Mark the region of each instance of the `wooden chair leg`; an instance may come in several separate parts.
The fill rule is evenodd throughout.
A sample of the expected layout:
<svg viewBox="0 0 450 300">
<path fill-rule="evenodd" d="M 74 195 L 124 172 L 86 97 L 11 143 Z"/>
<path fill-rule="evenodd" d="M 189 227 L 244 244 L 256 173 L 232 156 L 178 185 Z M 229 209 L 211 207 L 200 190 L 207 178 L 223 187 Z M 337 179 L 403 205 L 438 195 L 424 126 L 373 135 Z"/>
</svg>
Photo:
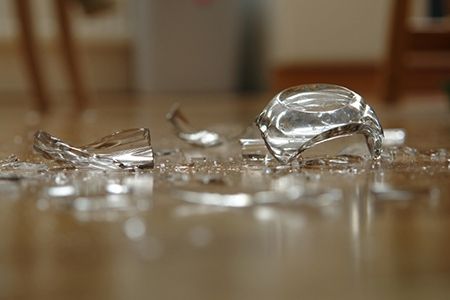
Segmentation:
<svg viewBox="0 0 450 300">
<path fill-rule="evenodd" d="M 403 78 L 405 73 L 404 66 L 404 56 L 408 41 L 408 19 L 411 2 L 410 0 L 395 0 L 392 2 L 393 8 L 391 18 L 388 46 L 387 61 L 385 66 L 383 82 L 384 94 L 383 96 L 385 101 L 390 103 L 395 102 L 400 98 Z"/>
<path fill-rule="evenodd" d="M 67 0 L 54 0 L 55 7 L 61 35 L 61 45 L 66 64 L 69 79 L 71 80 L 72 87 L 76 102 L 76 107 L 81 110 L 85 108 L 88 101 L 87 94 L 84 81 L 81 74 L 79 66 L 78 56 L 75 45 L 70 20 L 69 10 L 71 3 Z"/>
<path fill-rule="evenodd" d="M 19 27 L 21 31 L 21 40 L 25 58 L 28 73 L 30 78 L 37 103 L 37 107 L 40 111 L 44 112 L 48 110 L 49 104 L 48 106 L 49 95 L 44 83 L 42 70 L 40 61 L 37 54 L 37 45 L 35 39 L 35 35 L 32 28 L 32 21 L 29 0 L 17 0 L 12 2 L 14 2 L 16 6 L 16 12 L 19 22 Z"/>
</svg>

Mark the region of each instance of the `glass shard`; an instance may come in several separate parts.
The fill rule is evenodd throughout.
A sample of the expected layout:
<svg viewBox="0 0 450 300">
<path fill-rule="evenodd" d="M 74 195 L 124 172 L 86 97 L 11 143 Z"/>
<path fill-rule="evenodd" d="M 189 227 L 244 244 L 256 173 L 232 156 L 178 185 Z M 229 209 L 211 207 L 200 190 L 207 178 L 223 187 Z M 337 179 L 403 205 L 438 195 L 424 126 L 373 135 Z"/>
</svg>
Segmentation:
<svg viewBox="0 0 450 300">
<path fill-rule="evenodd" d="M 42 176 L 48 169 L 47 165 L 41 163 L 29 162 L 20 160 L 16 155 L 10 155 L 9 157 L 3 160 L 0 160 L 0 181 L 7 181 L 11 182 L 20 181 L 24 179 L 36 179 Z"/>
<path fill-rule="evenodd" d="M 44 131 L 38 131 L 35 135 L 34 143 L 33 147 L 38 153 L 42 154 L 45 158 L 53 160 L 59 163 L 77 168 L 91 168 L 103 170 L 127 170 L 153 168 L 154 164 L 154 159 L 149 130 L 144 128 L 123 130 L 104 137 L 90 144 L 80 147 L 74 147 L 55 137 Z"/>
<path fill-rule="evenodd" d="M 269 152 L 262 138 L 240 138 L 239 142 L 241 146 L 241 155 L 244 160 L 264 160 L 266 156 Z M 394 128 L 387 128 L 389 129 L 384 129 L 383 148 L 403 145 L 405 143 L 406 133 L 404 129 Z M 337 149 L 334 149 L 337 155 L 354 155 L 365 156 L 367 149 L 366 143 L 359 143 L 355 139 L 351 145 L 333 145 Z M 315 151 L 313 157 L 326 156 L 333 153 L 330 148 L 330 144 L 327 144 L 327 151 L 324 153 L 319 153 Z"/>
<path fill-rule="evenodd" d="M 406 139 L 406 133 L 405 129 L 399 128 L 394 128 L 390 129 L 384 129 L 383 147 L 398 146 L 400 146 L 404 144 Z"/>
<path fill-rule="evenodd" d="M 264 160 L 267 154 L 267 149 L 262 139 L 255 139 L 243 138 L 239 140 L 241 146 L 241 150 L 242 158 L 245 160 Z"/>
<path fill-rule="evenodd" d="M 366 104 L 361 96 L 350 90 L 340 86 L 324 84 L 312 84 L 293 87 L 281 92 L 273 98 L 257 118 L 256 123 L 268 149 L 274 157 L 283 163 L 288 163 L 300 156 L 302 152 L 325 141 L 348 135 L 361 134 L 365 136 L 367 145 L 373 158 L 380 158 L 383 135 L 383 130 L 375 113 L 370 106 Z"/>
<path fill-rule="evenodd" d="M 18 163 L 19 159 L 13 154 L 4 159 L 0 160 L 0 169 L 4 168 L 8 168 Z"/>
<path fill-rule="evenodd" d="M 204 147 L 210 147 L 218 145 L 223 142 L 223 138 L 217 133 L 211 131 L 205 130 L 198 130 L 194 129 L 190 126 L 189 122 L 185 116 L 181 112 L 178 104 L 175 104 L 166 116 L 167 120 L 171 122 L 175 128 L 177 132 L 178 137 L 183 140 L 190 144 L 197 146 Z"/>
</svg>

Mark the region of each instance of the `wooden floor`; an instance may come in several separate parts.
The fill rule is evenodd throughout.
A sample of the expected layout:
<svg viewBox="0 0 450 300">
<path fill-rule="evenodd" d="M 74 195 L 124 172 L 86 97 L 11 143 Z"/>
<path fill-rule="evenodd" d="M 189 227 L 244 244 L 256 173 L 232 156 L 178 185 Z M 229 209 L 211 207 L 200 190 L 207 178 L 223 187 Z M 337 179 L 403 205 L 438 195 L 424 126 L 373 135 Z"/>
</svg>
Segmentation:
<svg viewBox="0 0 450 300">
<path fill-rule="evenodd" d="M 450 294 L 450 171 L 442 161 L 438 172 L 407 165 L 408 171 L 392 169 L 369 169 L 354 173 L 329 172 L 322 170 L 298 170 L 291 175 L 307 188 L 312 182 L 324 190 L 331 188 L 341 190 L 339 201 L 326 202 L 326 198 L 313 198 L 303 203 L 254 205 L 249 207 L 235 208 L 188 203 L 177 197 L 175 192 L 185 187 L 164 171 L 167 166 L 162 158 L 156 157 L 157 169 L 135 175 L 131 173 L 102 173 L 88 176 L 81 171 L 65 173 L 67 177 L 82 178 L 81 187 L 94 183 L 99 179 L 142 178 L 152 193 L 139 200 L 149 204 L 138 209 L 111 214 L 111 209 L 92 211 L 75 205 L 67 199 L 45 202 L 47 188 L 65 179 L 57 171 L 14 182 L 0 180 L 0 299 L 328 299 L 447 299 Z M 174 141 L 185 151 L 193 151 L 200 156 L 203 150 L 188 146 L 177 140 L 164 115 L 174 102 L 180 102 L 182 109 L 195 127 L 246 128 L 271 98 L 270 93 L 262 95 L 142 95 L 103 95 L 95 97 L 88 110 L 75 114 L 69 97 L 62 95 L 47 115 L 30 110 L 32 99 L 18 95 L 0 96 L 0 160 L 13 153 L 22 159 L 32 157 L 33 132 L 43 129 L 75 145 L 80 145 L 119 129 L 148 126 L 152 134 L 152 144 L 156 152 Z M 387 106 L 370 94 L 367 99 L 375 108 L 385 128 L 404 128 L 407 133 L 407 145 L 421 149 L 450 148 L 450 122 L 448 101 L 441 96 L 417 96 L 394 106 Z M 218 173 L 232 182 L 241 183 L 255 191 L 267 189 L 279 176 L 255 169 L 244 169 L 240 172 Z M 376 198 L 372 191 L 374 183 L 391 185 L 406 197 L 394 200 Z M 212 185 L 202 183 L 200 191 L 216 190 L 236 192 L 237 187 L 232 185 L 218 186 L 213 181 Z M 216 154 L 231 155 L 236 144 L 230 148 L 218 148 Z M 100 204 L 107 198 L 87 198 Z"/>
</svg>

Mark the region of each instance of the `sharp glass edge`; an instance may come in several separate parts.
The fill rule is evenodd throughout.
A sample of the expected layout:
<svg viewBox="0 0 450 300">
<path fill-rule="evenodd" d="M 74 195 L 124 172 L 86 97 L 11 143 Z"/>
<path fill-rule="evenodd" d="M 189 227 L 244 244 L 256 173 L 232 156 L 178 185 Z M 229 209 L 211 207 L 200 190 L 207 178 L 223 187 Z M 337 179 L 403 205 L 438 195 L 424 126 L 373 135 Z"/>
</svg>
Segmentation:
<svg viewBox="0 0 450 300">
<path fill-rule="evenodd" d="M 152 149 L 149 129 L 145 128 L 138 128 L 119 131 L 104 137 L 94 142 L 82 147 L 75 147 L 43 131 L 36 132 L 33 146 L 34 150 L 48 159 L 77 168 L 90 168 L 104 170 L 132 170 L 137 168 L 142 169 L 153 168 L 154 164 L 154 158 Z"/>
</svg>

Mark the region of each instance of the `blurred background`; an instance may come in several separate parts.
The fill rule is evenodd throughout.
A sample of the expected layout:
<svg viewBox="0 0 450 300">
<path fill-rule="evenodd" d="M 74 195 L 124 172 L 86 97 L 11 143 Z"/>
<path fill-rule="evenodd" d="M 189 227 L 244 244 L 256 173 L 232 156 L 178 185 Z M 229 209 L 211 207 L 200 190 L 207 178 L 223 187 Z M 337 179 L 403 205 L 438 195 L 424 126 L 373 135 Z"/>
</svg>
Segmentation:
<svg viewBox="0 0 450 300">
<path fill-rule="evenodd" d="M 0 0 L 0 100 L 34 94 L 41 84 L 46 91 L 35 97 L 51 98 L 53 103 L 59 101 L 57 95 L 71 93 L 77 76 L 81 78 L 79 83 L 75 82 L 75 89 L 82 88 L 78 96 L 95 98 L 101 95 L 127 95 L 161 93 L 214 93 L 273 92 L 292 85 L 315 82 L 338 83 L 381 100 L 401 97 L 397 91 L 388 91 L 402 85 L 406 91 L 445 94 L 450 72 L 448 23 L 449 1 L 423 0 L 406 1 L 380 0 L 314 0 L 108 0 L 44 0 L 34 1 L 16 0 Z M 412 28 L 419 30 L 431 24 L 434 40 L 419 37 L 418 48 L 430 52 L 423 55 L 406 54 L 412 36 L 404 33 Z M 415 65 L 409 81 L 404 80 L 405 68 L 398 64 L 406 61 Z M 411 2 L 407 10 L 407 30 L 400 20 L 406 2 Z M 64 29 L 60 13 L 70 27 Z M 437 46 L 435 51 L 422 45 Z M 58 2 L 66 2 L 58 11 Z M 27 30 L 33 37 L 27 42 Z M 394 87 L 388 87 L 387 81 L 393 83 Z M 38 62 L 33 68 L 33 58 Z"/>
</svg>

